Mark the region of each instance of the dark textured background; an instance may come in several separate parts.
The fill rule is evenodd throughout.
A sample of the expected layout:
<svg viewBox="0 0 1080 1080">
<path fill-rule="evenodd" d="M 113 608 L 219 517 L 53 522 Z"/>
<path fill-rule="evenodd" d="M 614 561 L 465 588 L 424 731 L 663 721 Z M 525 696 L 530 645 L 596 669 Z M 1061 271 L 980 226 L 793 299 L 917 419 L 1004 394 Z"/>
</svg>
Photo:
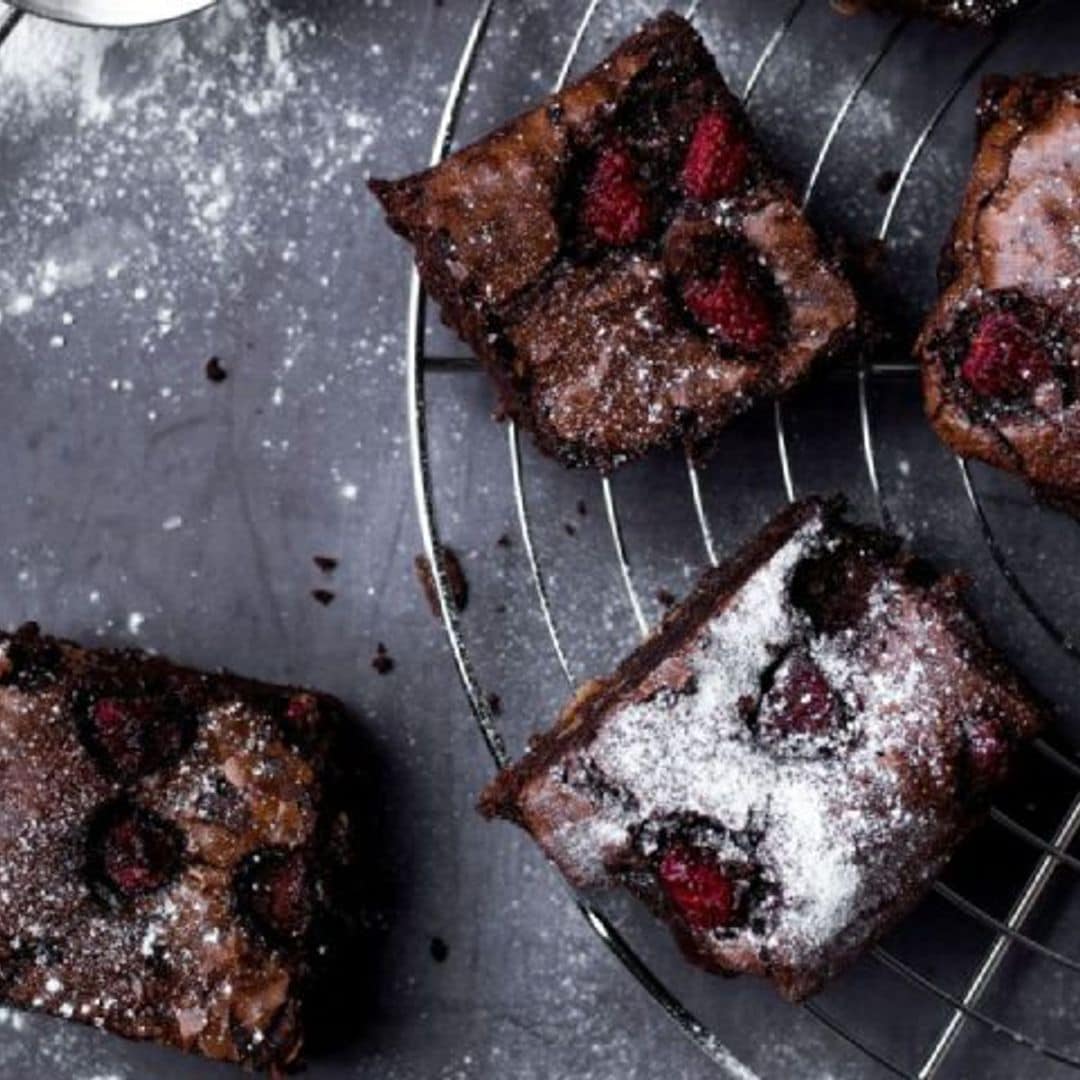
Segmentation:
<svg viewBox="0 0 1080 1080">
<path fill-rule="evenodd" d="M 403 415 L 403 331 L 407 260 L 362 188 L 367 174 L 398 174 L 426 160 L 443 92 L 474 10 L 473 0 L 225 0 L 220 8 L 181 26 L 106 37 L 25 21 L 0 53 L 0 613 L 6 623 L 33 617 L 64 636 L 157 649 L 185 662 L 323 686 L 355 706 L 378 767 L 373 959 L 359 974 L 348 1048 L 313 1065 L 312 1077 L 700 1077 L 711 1071 L 584 927 L 564 890 L 522 835 L 478 820 L 471 804 L 490 771 L 438 625 L 423 605 L 410 565 L 419 547 Z M 491 395 L 475 372 L 454 369 L 429 375 L 433 468 L 445 537 L 461 554 L 473 590 L 464 630 L 485 687 L 502 695 L 504 724 L 515 750 L 565 697 L 517 539 L 504 431 L 487 420 Z M 1075 728 L 1076 667 L 1006 590 L 980 539 L 954 465 L 922 424 L 914 378 L 903 374 L 875 378 L 871 395 L 884 493 L 900 527 L 927 553 L 972 572 L 976 602 L 1017 661 L 1059 708 L 1063 742 Z M 859 241 L 871 235 L 886 203 L 874 182 L 899 164 L 916 133 L 985 37 L 911 26 L 861 95 L 822 173 L 811 213 Z M 566 474 L 525 447 L 526 482 L 554 608 L 576 678 L 608 666 L 635 638 L 594 476 Z M 767 988 L 688 972 L 645 915 L 616 903 L 613 912 L 665 978 L 763 1077 L 853 1078 L 878 1072 L 803 1012 L 777 1003 Z M 811 0 L 761 81 L 751 112 L 796 179 L 806 177 L 837 105 L 893 23 L 884 19 L 841 20 Z M 917 167 L 899 210 L 887 307 L 906 326 L 932 293 L 932 267 L 970 156 L 974 86 L 967 86 Z M 582 0 L 508 1 L 498 6 L 463 122 L 471 134 L 537 95 L 553 80 Z M 705 560 L 679 458 L 634 466 L 615 480 L 637 585 L 653 618 L 659 586 L 682 592 Z M 229 1075 L 194 1060 L 126 1044 L 59 1023 L 0 1013 L 0 1076 L 88 1080 Z M 1034 506 L 1016 483 L 976 471 L 990 518 L 1039 604 L 1066 629 L 1075 623 L 1076 525 Z M 861 458 L 854 377 L 826 376 L 787 409 L 798 487 L 844 490 L 866 514 L 873 510 Z M 768 410 L 735 424 L 704 476 L 705 499 L 721 551 L 745 536 L 784 499 Z M 822 1005 L 912 1068 L 948 1011 L 869 960 L 825 995 Z M 1016 956 L 987 999 L 987 1012 L 1078 1053 L 1078 978 L 1065 968 Z M 921 971 L 958 991 L 987 938 L 935 899 L 890 944 Z M 741 86 L 787 2 L 705 0 L 700 22 L 735 85 Z M 992 68 L 1057 70 L 1074 64 L 1080 18 L 1064 3 L 1050 4 L 994 55 Z M 957 873 L 964 889 L 999 913 L 1031 857 L 998 829 L 972 846 Z M 964 1039 L 949 1076 L 1050 1077 L 1058 1067 L 987 1033 Z M 1076 953 L 1070 870 L 1061 871 L 1030 929 L 1036 937 Z M 1046 770 L 1032 769 L 1011 807 L 1048 833 L 1069 798 Z M 584 43 L 589 59 L 654 7 L 609 0 Z M 202 374 L 208 356 L 219 356 L 230 378 L 216 386 Z M 381 678 L 369 663 L 380 640 L 396 662 Z M 323 553 L 342 560 L 328 579 L 311 562 Z M 337 594 L 326 608 L 309 595 L 321 586 Z M 461 353 L 440 333 L 431 351 Z M 436 936 L 449 946 L 443 963 L 431 955 Z"/>
</svg>

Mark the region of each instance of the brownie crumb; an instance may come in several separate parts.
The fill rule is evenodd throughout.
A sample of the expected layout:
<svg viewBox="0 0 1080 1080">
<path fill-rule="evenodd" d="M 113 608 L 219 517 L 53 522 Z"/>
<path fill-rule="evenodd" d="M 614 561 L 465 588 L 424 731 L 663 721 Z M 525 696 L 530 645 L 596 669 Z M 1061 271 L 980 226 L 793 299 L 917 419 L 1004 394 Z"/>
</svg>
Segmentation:
<svg viewBox="0 0 1080 1080">
<path fill-rule="evenodd" d="M 500 695 L 494 692 L 489 692 L 486 697 L 487 704 L 493 716 L 499 716 L 502 712 L 502 704 Z"/>
<path fill-rule="evenodd" d="M 577 529 L 573 524 L 569 522 L 564 522 L 564 529 L 568 536 L 576 536 Z"/>
<path fill-rule="evenodd" d="M 497 538 L 496 543 L 497 546 L 503 548 L 510 548 L 513 542 L 511 536 L 507 533 L 503 533 Z"/>
<path fill-rule="evenodd" d="M 676 601 L 676 597 L 671 591 L 663 587 L 656 589 L 655 598 L 665 608 L 673 606 Z"/>
<path fill-rule="evenodd" d="M 336 599 L 336 594 L 332 591 L 320 588 L 312 590 L 311 596 L 320 604 L 324 606 L 328 606 Z"/>
<path fill-rule="evenodd" d="M 440 964 L 445 963 L 449 955 L 449 947 L 445 940 L 438 936 L 433 936 L 430 942 L 430 953 L 432 958 L 435 962 Z"/>
<path fill-rule="evenodd" d="M 222 383 L 227 379 L 228 373 L 217 356 L 209 358 L 205 366 L 205 373 L 208 380 L 214 383 Z"/>
<path fill-rule="evenodd" d="M 469 590 L 468 583 L 459 559 L 453 549 L 444 546 L 441 550 L 444 570 L 453 610 L 459 613 L 463 612 L 467 606 Z M 433 616 L 441 618 L 438 587 L 433 567 L 426 555 L 417 555 L 414 561 L 415 572 Z"/>
<path fill-rule="evenodd" d="M 334 557 L 321 555 L 313 556 L 313 563 L 319 570 L 325 574 L 332 574 L 337 568 L 339 564 L 339 560 Z"/>
<path fill-rule="evenodd" d="M 895 187 L 899 179 L 899 171 L 892 169 L 881 171 L 876 179 L 875 183 L 875 187 L 878 193 L 882 195 L 888 195 Z"/>
<path fill-rule="evenodd" d="M 394 668 L 395 664 L 393 658 L 390 656 L 384 643 L 379 642 L 371 662 L 373 669 L 380 675 L 385 675 L 390 673 Z"/>
<path fill-rule="evenodd" d="M 576 506 L 578 514 L 583 517 L 587 516 L 588 512 L 588 508 L 584 499 L 578 499 Z"/>
</svg>

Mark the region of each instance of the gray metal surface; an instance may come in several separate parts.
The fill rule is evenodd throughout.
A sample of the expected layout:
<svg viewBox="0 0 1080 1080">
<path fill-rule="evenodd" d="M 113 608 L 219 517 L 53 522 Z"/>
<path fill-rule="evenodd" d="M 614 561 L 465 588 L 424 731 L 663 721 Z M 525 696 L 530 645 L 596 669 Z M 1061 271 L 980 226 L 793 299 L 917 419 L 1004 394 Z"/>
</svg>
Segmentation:
<svg viewBox="0 0 1080 1080">
<path fill-rule="evenodd" d="M 395 174 L 424 162 L 476 7 L 472 0 L 383 4 L 230 0 L 190 23 L 123 35 L 50 28 L 27 18 L 0 51 L 0 461 L 2 618 L 36 618 L 63 635 L 153 647 L 183 660 L 322 685 L 354 705 L 382 771 L 373 961 L 357 982 L 354 1029 L 341 1049 L 315 1063 L 314 1076 L 698 1077 L 716 1073 L 595 941 L 568 895 L 521 835 L 477 820 L 470 805 L 490 770 L 439 625 L 425 609 L 411 572 L 419 548 L 403 406 L 407 261 L 361 188 L 366 173 Z M 721 556 L 786 498 L 770 409 L 738 423 L 696 481 L 710 533 L 703 538 L 685 463 L 677 455 L 620 473 L 609 488 L 540 460 L 526 441 L 508 456 L 505 431 L 488 422 L 489 389 L 467 365 L 431 363 L 424 374 L 434 502 L 445 539 L 463 555 L 473 594 L 461 626 L 482 690 L 498 692 L 511 752 L 560 705 L 567 684 L 546 632 L 518 523 L 515 472 L 531 513 L 532 542 L 571 677 L 605 668 L 639 632 L 604 511 L 618 505 L 627 569 L 645 620 L 658 617 L 657 587 L 681 591 L 714 550 Z M 893 200 L 874 181 L 903 162 L 986 38 L 872 18 L 843 22 L 810 0 L 762 69 L 750 110 L 797 180 L 817 179 L 810 213 L 858 238 L 872 238 L 891 217 L 892 309 L 909 326 L 932 293 L 932 264 L 967 169 L 974 86 L 966 79 Z M 1063 744 L 1073 744 L 1075 663 L 1019 602 L 987 550 L 955 466 L 922 424 L 914 380 L 903 369 L 865 376 L 871 441 L 861 423 L 858 378 L 826 377 L 783 411 L 792 487 L 844 489 L 869 517 L 878 505 L 863 460 L 871 445 L 883 504 L 926 553 L 971 570 L 978 606 L 1031 678 L 1059 706 Z M 604 908 L 672 990 L 762 1077 L 887 1076 L 809 1015 L 776 1002 L 766 987 L 689 972 L 645 915 L 617 901 Z M 586 2 L 497 3 L 462 112 L 463 135 L 475 134 L 556 81 Z M 1033 505 L 1012 481 L 972 469 L 988 522 L 1039 611 L 1066 637 L 1080 615 L 1071 587 L 1080 551 L 1076 525 Z M 228 1072 L 49 1021 L 0 1014 L 0 1075 L 15 1077 L 211 1076 Z M 917 1069 L 953 1014 L 952 1005 L 869 959 L 814 1006 L 908 1071 Z M 1006 952 L 979 1011 L 1069 1054 L 1078 1052 L 1076 971 L 1016 945 Z M 960 1000 L 997 934 L 939 894 L 887 943 L 889 958 Z M 948 885 L 1004 921 L 1040 854 L 997 823 L 970 850 Z M 734 85 L 745 85 L 790 3 L 704 0 L 698 18 Z M 1067 1076 L 1067 1069 L 968 1021 L 940 1076 Z M 1058 2 L 994 52 L 993 69 L 1069 68 L 1080 18 Z M 1076 779 L 1038 763 L 1008 814 L 1049 840 L 1068 808 Z M 1057 869 L 1024 932 L 1074 957 L 1078 914 L 1071 867 Z M 602 1 L 580 45 L 586 63 L 653 7 Z M 428 356 L 462 356 L 449 336 L 431 328 Z M 381 640 L 397 665 L 379 678 L 369 661 Z M 230 378 L 214 385 L 202 373 L 208 356 L 219 356 Z M 328 579 L 310 561 L 323 553 L 343 560 Z M 450 945 L 443 964 L 430 955 L 433 935 Z M 317 586 L 336 592 L 328 608 L 309 596 Z"/>
<path fill-rule="evenodd" d="M 108 27 L 125 27 L 142 26 L 164 22 L 190 14 L 211 5 L 216 0 L 18 0 L 16 6 L 24 11 L 46 17 L 87 26 Z"/>
</svg>

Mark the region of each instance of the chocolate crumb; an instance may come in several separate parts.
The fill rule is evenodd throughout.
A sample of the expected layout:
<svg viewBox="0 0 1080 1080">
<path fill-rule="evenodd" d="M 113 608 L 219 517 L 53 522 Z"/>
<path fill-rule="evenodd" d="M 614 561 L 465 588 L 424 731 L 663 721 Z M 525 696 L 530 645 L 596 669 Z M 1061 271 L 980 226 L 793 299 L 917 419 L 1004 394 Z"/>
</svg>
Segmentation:
<svg viewBox="0 0 1080 1080">
<path fill-rule="evenodd" d="M 388 652 L 384 643 L 379 642 L 371 662 L 373 669 L 380 675 L 385 675 L 389 673 L 393 670 L 395 665 L 394 661 Z"/>
<path fill-rule="evenodd" d="M 493 716 L 499 716 L 502 712 L 502 704 L 500 695 L 494 692 L 489 692 L 486 696 L 486 700 L 489 708 Z"/>
<path fill-rule="evenodd" d="M 584 499 L 578 499 L 576 506 L 578 514 L 583 517 L 587 516 L 588 512 L 588 508 Z"/>
<path fill-rule="evenodd" d="M 659 587 L 656 591 L 655 595 L 656 599 L 663 607 L 672 607 L 676 601 L 676 597 L 671 591 L 663 587 Z"/>
<path fill-rule="evenodd" d="M 441 548 L 444 571 L 453 609 L 459 613 L 465 610 L 468 600 L 468 583 L 458 557 L 452 549 L 445 546 Z M 416 576 L 423 590 L 429 607 L 433 615 L 437 618 L 441 617 L 438 587 L 432 565 L 425 555 L 417 555 L 414 561 Z"/>
<path fill-rule="evenodd" d="M 320 604 L 324 606 L 328 606 L 334 601 L 336 594 L 329 590 L 320 588 L 312 590 L 311 596 Z"/>
<path fill-rule="evenodd" d="M 337 569 L 339 562 L 338 558 L 322 555 L 313 556 L 313 562 L 320 571 L 326 574 L 331 574 Z"/>
<path fill-rule="evenodd" d="M 227 379 L 228 373 L 221 363 L 220 359 L 215 356 L 209 359 L 205 366 L 205 373 L 208 380 L 214 383 L 222 383 Z"/>
<path fill-rule="evenodd" d="M 496 545 L 502 548 L 507 548 L 511 547 L 513 542 L 511 536 L 507 533 L 503 533 L 496 539 Z"/>
<path fill-rule="evenodd" d="M 899 179 L 899 171 L 892 169 L 881 171 L 875 182 L 875 187 L 878 193 L 884 196 L 889 194 L 895 187 Z"/>
<path fill-rule="evenodd" d="M 576 528 L 573 524 L 569 522 L 564 522 L 564 528 L 565 532 L 571 537 L 576 536 Z"/>
<path fill-rule="evenodd" d="M 430 942 L 430 953 L 434 961 L 440 964 L 445 963 L 449 955 L 449 946 L 441 937 L 433 936 Z"/>
</svg>

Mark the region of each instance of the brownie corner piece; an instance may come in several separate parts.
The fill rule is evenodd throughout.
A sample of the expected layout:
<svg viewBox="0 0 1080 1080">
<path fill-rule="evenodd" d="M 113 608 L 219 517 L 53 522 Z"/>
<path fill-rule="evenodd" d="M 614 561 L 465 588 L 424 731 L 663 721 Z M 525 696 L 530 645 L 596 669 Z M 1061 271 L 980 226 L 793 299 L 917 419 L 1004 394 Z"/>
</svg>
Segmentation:
<svg viewBox="0 0 1080 1080">
<path fill-rule="evenodd" d="M 1080 321 L 1080 258 L 1075 238 L 1080 227 L 1080 171 L 1074 165 L 1080 138 L 1080 76 L 996 78 L 986 80 L 978 113 L 979 143 L 960 213 L 942 256 L 942 293 L 915 347 L 922 370 L 926 411 L 940 438 L 957 453 L 1021 475 L 1044 498 L 1076 513 L 1080 502 Z"/>
<path fill-rule="evenodd" d="M 669 12 L 647 23 L 580 81 L 429 170 L 400 180 L 371 183 L 394 229 L 412 243 L 423 284 L 439 302 L 444 319 L 470 345 L 497 386 L 501 412 L 529 429 L 542 449 L 568 464 L 609 468 L 675 441 L 704 445 L 735 414 L 798 383 L 818 360 L 838 355 L 858 340 L 862 317 L 854 291 L 765 154 L 698 33 L 686 20 Z"/>
<path fill-rule="evenodd" d="M 882 533 L 847 523 L 837 503 L 810 500 L 785 511 L 736 557 L 705 575 L 696 589 L 612 675 L 588 684 L 520 762 L 499 774 L 481 798 L 481 811 L 521 824 L 577 888 L 624 886 L 669 923 L 689 959 L 712 971 L 765 975 L 795 1001 L 815 992 L 916 903 L 962 839 L 984 816 L 990 791 L 1008 775 L 1016 747 L 1043 725 L 1043 709 L 986 641 L 962 602 L 958 579 L 939 575 Z"/>
<path fill-rule="evenodd" d="M 189 670 L 141 653 L 91 650 L 45 636 L 32 623 L 0 640 L 0 1001 L 87 1023 L 116 1034 L 196 1052 L 216 1060 L 263 1068 L 286 1068 L 300 1061 L 308 1025 L 307 1008 L 338 950 L 350 951 L 356 864 L 348 776 L 352 766 L 342 707 L 327 695 Z"/>
</svg>

